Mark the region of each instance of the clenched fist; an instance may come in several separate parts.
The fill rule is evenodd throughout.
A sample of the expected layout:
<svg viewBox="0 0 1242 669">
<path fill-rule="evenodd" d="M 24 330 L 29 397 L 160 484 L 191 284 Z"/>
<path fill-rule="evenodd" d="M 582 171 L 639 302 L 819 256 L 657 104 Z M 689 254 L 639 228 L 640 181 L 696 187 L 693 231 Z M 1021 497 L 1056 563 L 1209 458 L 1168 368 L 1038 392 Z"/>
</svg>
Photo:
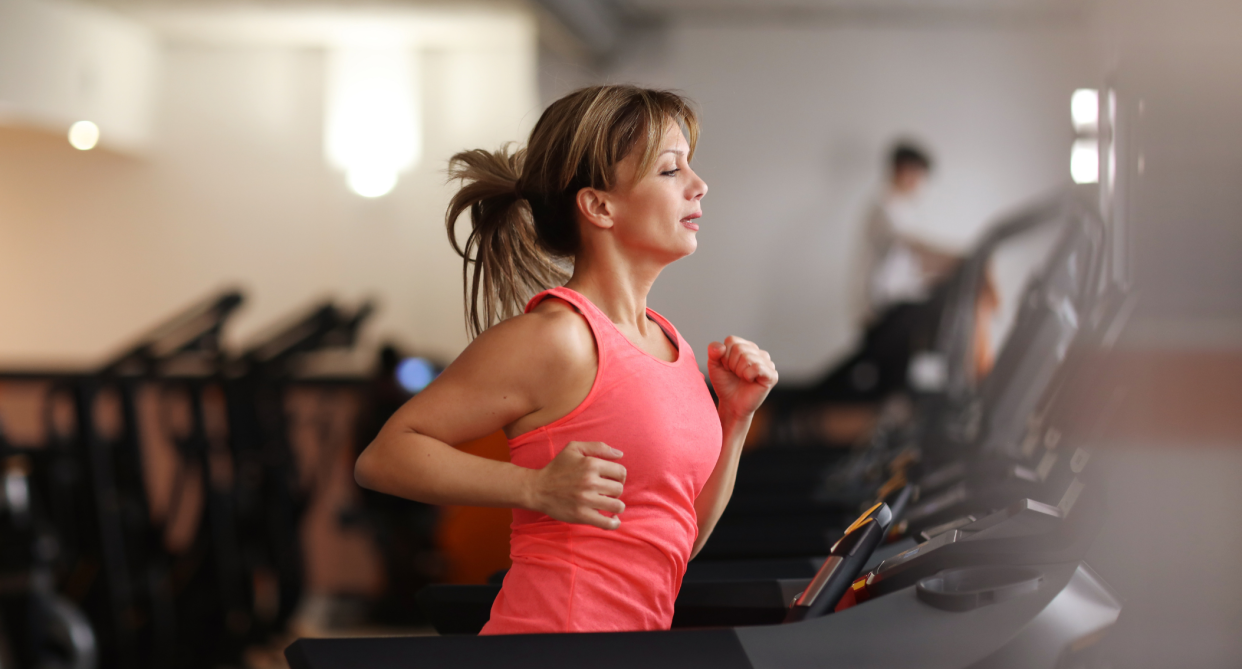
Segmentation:
<svg viewBox="0 0 1242 669">
<path fill-rule="evenodd" d="M 721 342 L 712 342 L 708 348 L 708 366 L 709 376 L 719 401 L 719 407 L 722 413 L 727 412 L 737 418 L 746 418 L 757 410 L 778 380 L 778 374 L 769 354 L 750 341 L 732 335 Z"/>
<path fill-rule="evenodd" d="M 574 442 L 569 443 L 550 463 L 536 473 L 530 493 L 531 508 L 560 521 L 590 525 L 605 529 L 618 529 L 621 520 L 616 516 L 624 511 L 626 505 L 620 500 L 626 475 L 626 468 L 613 460 L 623 456 L 621 452 L 601 442 Z"/>
</svg>

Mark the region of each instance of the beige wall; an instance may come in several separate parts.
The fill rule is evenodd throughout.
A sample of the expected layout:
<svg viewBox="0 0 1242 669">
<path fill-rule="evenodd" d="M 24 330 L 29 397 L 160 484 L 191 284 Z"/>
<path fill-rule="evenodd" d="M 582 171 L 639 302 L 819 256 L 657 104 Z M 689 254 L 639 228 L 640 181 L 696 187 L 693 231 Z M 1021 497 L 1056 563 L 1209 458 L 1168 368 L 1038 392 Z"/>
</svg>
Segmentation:
<svg viewBox="0 0 1242 669">
<path fill-rule="evenodd" d="M 443 183 L 446 158 L 461 148 L 493 146 L 527 134 L 537 114 L 533 28 L 520 17 L 511 22 L 512 38 L 496 48 L 438 49 L 423 51 L 424 155 L 420 164 L 402 177 L 392 194 L 371 202 L 348 192 L 342 175 L 327 167 L 322 152 L 323 50 L 309 47 L 170 42 L 161 51 L 151 150 L 139 157 L 71 149 L 62 135 L 14 127 L 0 128 L 0 364 L 72 363 L 95 360 L 189 302 L 221 286 L 241 286 L 249 298 L 231 333 L 236 341 L 320 296 L 334 295 L 348 301 L 374 296 L 382 307 L 368 331 L 371 338 L 392 337 L 433 355 L 452 356 L 464 345 L 459 264 L 444 235 L 443 214 L 450 191 Z"/>
</svg>

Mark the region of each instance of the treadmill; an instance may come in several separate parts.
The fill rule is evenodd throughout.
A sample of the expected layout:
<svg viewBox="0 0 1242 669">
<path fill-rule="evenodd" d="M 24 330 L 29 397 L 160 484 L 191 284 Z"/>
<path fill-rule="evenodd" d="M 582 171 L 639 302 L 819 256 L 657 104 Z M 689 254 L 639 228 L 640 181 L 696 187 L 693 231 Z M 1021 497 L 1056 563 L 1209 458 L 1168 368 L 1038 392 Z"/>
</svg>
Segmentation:
<svg viewBox="0 0 1242 669">
<path fill-rule="evenodd" d="M 450 667 L 457 669 L 498 666 L 539 669 L 582 666 L 678 668 L 703 666 L 749 668 L 938 666 L 943 667 L 1055 667 L 1074 660 L 1115 623 L 1122 607 L 1109 587 L 1078 556 L 1083 523 L 1069 524 L 1066 517 L 1087 499 L 1080 496 L 1064 510 L 1035 504 L 1012 508 L 949 535 L 954 539 L 908 552 L 860 579 L 858 575 L 893 520 L 884 504 L 869 509 L 840 538 L 815 579 L 805 581 L 795 599 L 785 607 L 785 623 L 646 632 L 328 639 L 299 639 L 284 651 L 292 669 L 335 669 L 341 667 Z M 885 576 L 867 599 L 859 602 L 856 594 L 876 572 Z"/>
<path fill-rule="evenodd" d="M 1098 529 L 1101 500 L 1093 488 L 1074 476 L 1055 505 L 1024 498 L 981 518 L 969 517 L 899 554 L 878 561 L 873 553 L 880 540 L 855 555 L 852 570 L 839 571 L 840 556 L 830 556 L 821 569 L 837 576 L 833 586 L 845 595 L 832 605 L 821 603 L 816 617 L 790 614 L 813 588 L 811 579 L 770 579 L 766 590 L 755 580 L 737 579 L 728 587 L 694 584 L 688 576 L 678 601 L 678 616 L 689 609 L 699 616 L 717 615 L 699 626 L 728 625 L 715 629 L 691 629 L 655 632 L 421 638 L 298 640 L 285 653 L 292 667 L 378 666 L 465 667 L 500 664 L 519 667 L 577 666 L 586 662 L 604 667 L 653 666 L 791 667 L 986 666 L 1061 666 L 1077 664 L 1118 617 L 1121 605 L 1108 587 L 1080 558 Z M 754 617 L 763 609 L 786 612 L 787 623 L 748 624 L 737 617 Z M 852 547 L 848 540 L 858 521 L 832 547 Z M 861 579 L 849 574 L 863 562 Z M 893 524 L 891 510 L 883 534 L 887 535 Z M 793 592 L 797 595 L 793 608 L 786 606 Z M 894 643 L 894 629 L 900 630 L 900 643 Z"/>
<path fill-rule="evenodd" d="M 874 486 L 851 501 L 841 501 L 830 515 L 808 503 L 787 500 L 770 508 L 750 510 L 757 523 L 715 528 L 733 547 L 730 556 L 750 559 L 714 560 L 701 555 L 688 565 L 673 626 L 707 624 L 715 619 L 694 601 L 720 601 L 716 593 L 730 591 L 730 601 L 752 601 L 766 593 L 783 593 L 814 574 L 823 558 L 810 557 L 826 554 L 839 532 L 834 521 L 869 496 L 877 496 Z M 1022 304 L 1032 306 L 1017 314 L 1015 328 L 994 374 L 986 380 L 978 407 L 984 407 L 989 418 L 987 436 L 995 436 L 1000 428 L 1024 428 L 1033 403 L 1050 382 L 1051 372 L 1040 375 L 1037 383 L 1018 383 L 1018 374 L 1030 374 L 1034 365 L 1056 372 L 1064 356 L 1066 342 L 1078 336 L 1077 320 L 1066 317 L 1066 300 L 1072 297 L 1077 304 L 1085 270 L 1098 255 L 1098 231 L 1088 220 L 1065 230 L 1043 273 L 1028 289 Z M 889 501 L 900 520 L 893 535 L 910 535 L 909 539 L 883 546 L 876 561 L 913 547 L 922 531 L 975 521 L 976 517 L 1028 496 L 1055 504 L 1062 492 L 1053 488 L 1063 483 L 1059 474 L 1052 476 L 1055 462 L 1042 453 L 1041 465 L 1015 465 L 977 451 L 986 441 L 976 436 L 970 448 L 957 446 L 957 458 L 918 482 L 928 490 L 921 501 L 905 512 L 918 487 L 904 482 L 879 491 L 877 501 Z M 500 585 L 486 586 L 441 585 L 428 587 L 418 599 L 442 633 L 473 633 L 483 626 Z M 772 617 L 771 601 L 784 602 L 769 596 L 765 605 L 750 607 L 747 622 L 764 622 Z M 1039 219 L 1027 217 L 1005 230 L 1031 230 Z M 990 410 L 992 405 L 1010 409 L 1001 413 Z M 708 545 L 723 543 L 714 535 Z M 773 523 L 772 516 L 779 514 L 782 520 Z M 1029 331 L 1037 336 L 1018 336 Z M 1011 400 L 1016 393 L 1023 402 Z M 998 234 L 992 240 L 1006 239 Z"/>
<path fill-rule="evenodd" d="M 735 497 L 699 558 L 720 559 L 790 558 L 824 553 L 845 513 L 884 491 L 879 484 L 896 472 L 889 465 L 902 453 L 938 464 L 968 456 L 979 439 L 979 421 L 985 411 L 991 425 L 1025 425 L 1025 415 L 1062 361 L 1064 350 L 1079 328 L 1074 314 L 1085 272 L 1099 262 L 1099 223 L 1070 197 L 1037 206 L 995 229 L 957 275 L 946 315 L 939 346 L 954 371 L 944 394 L 920 398 L 917 417 L 913 424 L 881 428 L 872 447 L 857 456 L 848 467 L 829 472 L 816 472 L 820 479 L 816 490 L 756 494 L 747 489 L 747 478 L 740 473 Z M 974 315 L 973 303 L 992 251 L 1007 240 L 1050 224 L 1059 222 L 1065 230 L 1045 266 L 1028 287 L 996 368 L 977 391 L 974 386 L 969 352 Z"/>
</svg>

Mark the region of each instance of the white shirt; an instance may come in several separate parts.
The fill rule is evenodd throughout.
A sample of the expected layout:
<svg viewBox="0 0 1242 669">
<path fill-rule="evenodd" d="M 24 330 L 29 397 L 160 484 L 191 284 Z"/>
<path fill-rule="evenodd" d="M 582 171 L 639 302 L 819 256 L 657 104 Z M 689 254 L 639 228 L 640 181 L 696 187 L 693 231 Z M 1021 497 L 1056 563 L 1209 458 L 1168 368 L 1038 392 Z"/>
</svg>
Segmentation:
<svg viewBox="0 0 1242 669">
<path fill-rule="evenodd" d="M 926 300 L 931 287 L 931 277 L 926 273 L 916 252 L 901 239 L 918 230 L 918 203 L 915 198 L 889 194 L 875 203 L 869 213 L 860 250 L 861 270 L 855 293 L 856 316 L 862 326 L 892 305 L 901 302 L 916 302 Z"/>
</svg>

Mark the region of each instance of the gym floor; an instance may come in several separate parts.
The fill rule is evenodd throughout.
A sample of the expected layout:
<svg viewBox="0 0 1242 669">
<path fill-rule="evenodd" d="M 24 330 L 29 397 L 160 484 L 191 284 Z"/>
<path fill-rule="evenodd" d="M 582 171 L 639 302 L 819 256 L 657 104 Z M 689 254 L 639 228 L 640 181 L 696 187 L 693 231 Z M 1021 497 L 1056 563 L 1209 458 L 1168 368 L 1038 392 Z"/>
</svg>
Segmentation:
<svg viewBox="0 0 1242 669">
<path fill-rule="evenodd" d="M 1087 560 L 1121 596 L 1124 606 L 1120 621 L 1100 650 L 1110 667 L 1178 667 L 1182 669 L 1236 666 L 1242 657 L 1242 575 L 1238 570 L 1238 555 L 1242 553 L 1242 523 L 1238 523 L 1238 509 L 1242 509 L 1242 491 L 1237 478 L 1242 469 L 1242 441 L 1227 443 L 1114 443 L 1102 445 L 1096 456 L 1108 488 L 1109 510 L 1102 530 Z"/>
</svg>

